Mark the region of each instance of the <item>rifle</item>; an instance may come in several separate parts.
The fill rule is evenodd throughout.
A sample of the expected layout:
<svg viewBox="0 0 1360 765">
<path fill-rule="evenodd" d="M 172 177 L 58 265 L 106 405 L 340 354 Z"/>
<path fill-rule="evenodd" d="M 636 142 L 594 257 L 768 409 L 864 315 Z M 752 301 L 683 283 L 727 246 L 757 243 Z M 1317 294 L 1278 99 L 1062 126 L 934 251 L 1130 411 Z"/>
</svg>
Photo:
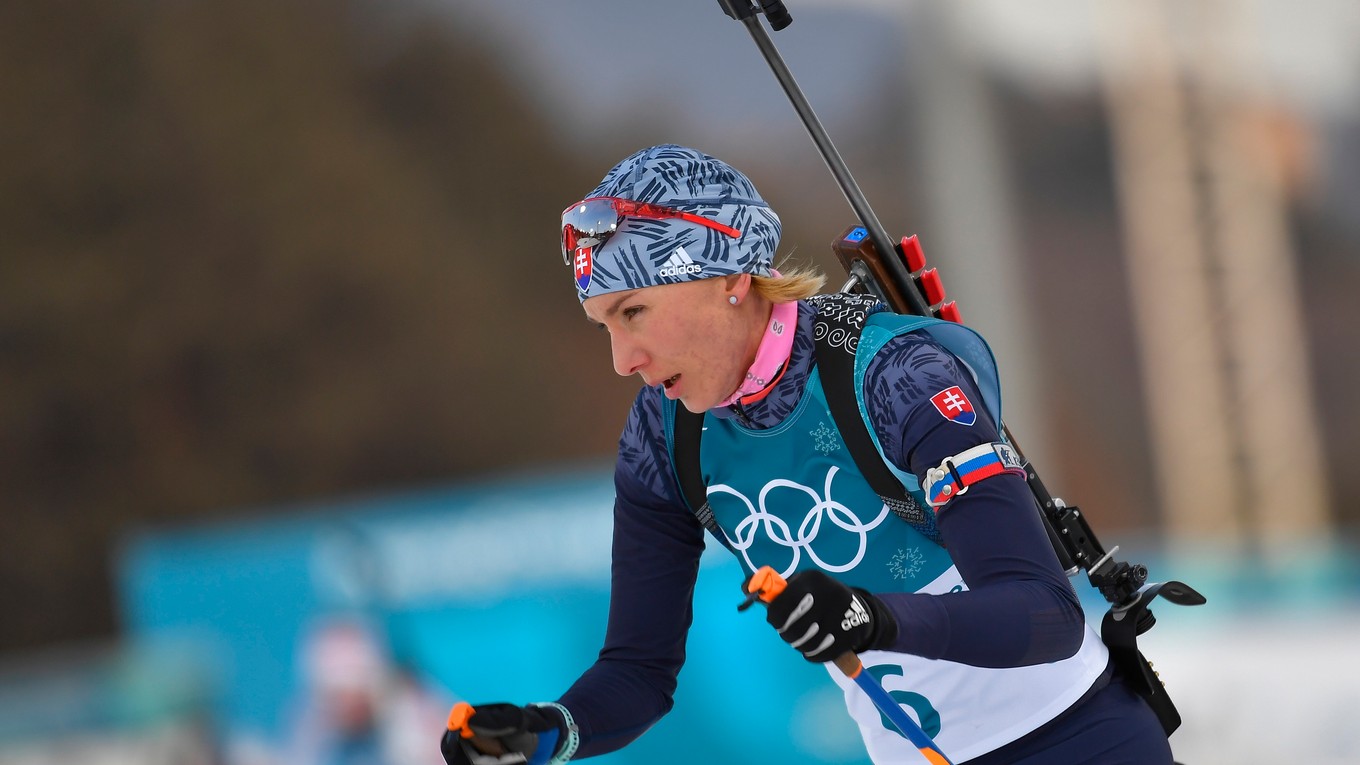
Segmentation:
<svg viewBox="0 0 1360 765">
<path fill-rule="evenodd" d="M 870 294 L 900 313 L 925 316 L 961 323 L 961 314 L 955 302 L 948 301 L 937 269 L 927 268 L 924 252 L 916 235 L 893 239 L 878 219 L 758 18 L 763 14 L 775 32 L 786 28 L 793 20 L 780 0 L 717 0 L 727 16 L 742 22 L 778 80 L 860 223 L 851 226 L 830 246 L 849 276 L 840 291 Z M 998 423 L 1003 436 L 1019 457 L 1032 495 L 1059 560 L 1070 578 L 1085 570 L 1090 583 L 1112 605 L 1102 623 L 1101 635 L 1117 668 L 1154 710 L 1169 736 L 1182 721 L 1154 669 L 1137 648 L 1135 639 L 1156 624 L 1149 603 L 1159 595 L 1178 605 L 1199 605 L 1207 602 L 1203 595 L 1178 580 L 1149 583 L 1146 565 L 1117 560 L 1118 545 L 1106 551 L 1079 508 L 1052 495 L 1004 423 Z"/>
</svg>

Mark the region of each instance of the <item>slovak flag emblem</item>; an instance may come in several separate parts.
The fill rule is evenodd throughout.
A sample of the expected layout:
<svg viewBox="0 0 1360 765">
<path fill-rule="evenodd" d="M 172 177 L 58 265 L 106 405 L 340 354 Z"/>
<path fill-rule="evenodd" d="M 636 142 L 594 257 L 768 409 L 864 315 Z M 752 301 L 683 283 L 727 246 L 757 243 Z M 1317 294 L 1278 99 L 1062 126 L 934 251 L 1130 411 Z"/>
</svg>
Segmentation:
<svg viewBox="0 0 1360 765">
<path fill-rule="evenodd" d="M 967 426 L 971 426 L 976 420 L 976 413 L 971 403 L 959 386 L 952 386 L 931 397 L 931 402 L 937 410 L 947 419 L 953 422 Z"/>
<path fill-rule="evenodd" d="M 580 247 L 575 250 L 574 263 L 575 278 L 578 289 L 582 292 L 587 292 L 590 285 L 593 271 L 593 246 Z"/>
</svg>

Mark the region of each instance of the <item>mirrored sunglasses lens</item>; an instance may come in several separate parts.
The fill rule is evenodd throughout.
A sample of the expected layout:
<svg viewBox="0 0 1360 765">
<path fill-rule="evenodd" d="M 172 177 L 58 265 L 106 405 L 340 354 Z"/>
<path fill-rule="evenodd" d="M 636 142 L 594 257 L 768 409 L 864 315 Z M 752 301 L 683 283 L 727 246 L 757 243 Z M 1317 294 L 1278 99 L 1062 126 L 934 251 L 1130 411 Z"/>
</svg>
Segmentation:
<svg viewBox="0 0 1360 765">
<path fill-rule="evenodd" d="M 617 228 L 620 218 L 611 201 L 606 199 L 594 199 L 581 202 L 564 212 L 562 218 L 562 247 L 564 262 L 570 266 L 572 254 L 578 247 L 601 246 Z"/>
<path fill-rule="evenodd" d="M 563 226 L 573 226 L 580 236 L 596 236 L 611 233 L 618 225 L 620 216 L 611 201 L 606 199 L 584 201 L 569 209 L 563 216 Z"/>
</svg>

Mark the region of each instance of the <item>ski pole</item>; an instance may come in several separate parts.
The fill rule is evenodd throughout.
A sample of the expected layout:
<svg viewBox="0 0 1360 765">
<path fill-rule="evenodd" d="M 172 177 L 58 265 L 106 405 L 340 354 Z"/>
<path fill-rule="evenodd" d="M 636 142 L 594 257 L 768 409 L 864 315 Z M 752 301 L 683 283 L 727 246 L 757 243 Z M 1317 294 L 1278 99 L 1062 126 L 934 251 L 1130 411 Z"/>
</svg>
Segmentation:
<svg viewBox="0 0 1360 765">
<path fill-rule="evenodd" d="M 474 733 L 470 721 L 476 712 L 475 708 L 466 702 L 459 701 L 452 707 L 447 720 L 447 730 L 457 734 L 459 738 L 473 740 L 473 746 L 491 757 L 499 757 L 507 754 L 505 747 L 501 742 L 493 738 L 481 738 Z"/>
<path fill-rule="evenodd" d="M 860 659 L 853 651 L 846 651 L 831 662 L 848 678 L 855 682 L 884 716 L 918 749 L 925 760 L 933 765 L 953 765 L 930 737 L 888 694 L 879 682 L 870 673 L 866 672 Z M 774 569 L 763 565 L 752 577 L 747 586 L 748 598 L 738 607 L 743 611 L 758 599 L 768 604 L 783 592 L 787 583 Z"/>
</svg>

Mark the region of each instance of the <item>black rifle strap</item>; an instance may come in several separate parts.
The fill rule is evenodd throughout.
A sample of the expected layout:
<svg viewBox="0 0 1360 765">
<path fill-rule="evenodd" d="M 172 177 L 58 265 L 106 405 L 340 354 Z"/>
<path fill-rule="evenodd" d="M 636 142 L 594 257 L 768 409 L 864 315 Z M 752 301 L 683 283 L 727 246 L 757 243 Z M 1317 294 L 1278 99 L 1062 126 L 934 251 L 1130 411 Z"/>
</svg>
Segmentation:
<svg viewBox="0 0 1360 765">
<path fill-rule="evenodd" d="M 938 544 L 943 544 L 933 513 L 924 509 L 906 490 L 888 466 L 873 440 L 859 408 L 859 397 L 854 389 L 854 368 L 859 339 L 873 301 L 861 295 L 832 294 L 813 297 L 810 301 L 819 310 L 814 334 L 817 365 L 830 413 L 861 475 L 892 511 L 929 539 Z"/>
<path fill-rule="evenodd" d="M 687 502 L 698 520 L 715 538 L 726 544 L 726 537 L 717 523 L 707 499 L 707 488 L 702 477 L 700 461 L 700 440 L 705 415 L 691 412 L 681 404 L 676 404 L 674 413 L 673 430 L 673 459 L 677 480 Z"/>
</svg>

